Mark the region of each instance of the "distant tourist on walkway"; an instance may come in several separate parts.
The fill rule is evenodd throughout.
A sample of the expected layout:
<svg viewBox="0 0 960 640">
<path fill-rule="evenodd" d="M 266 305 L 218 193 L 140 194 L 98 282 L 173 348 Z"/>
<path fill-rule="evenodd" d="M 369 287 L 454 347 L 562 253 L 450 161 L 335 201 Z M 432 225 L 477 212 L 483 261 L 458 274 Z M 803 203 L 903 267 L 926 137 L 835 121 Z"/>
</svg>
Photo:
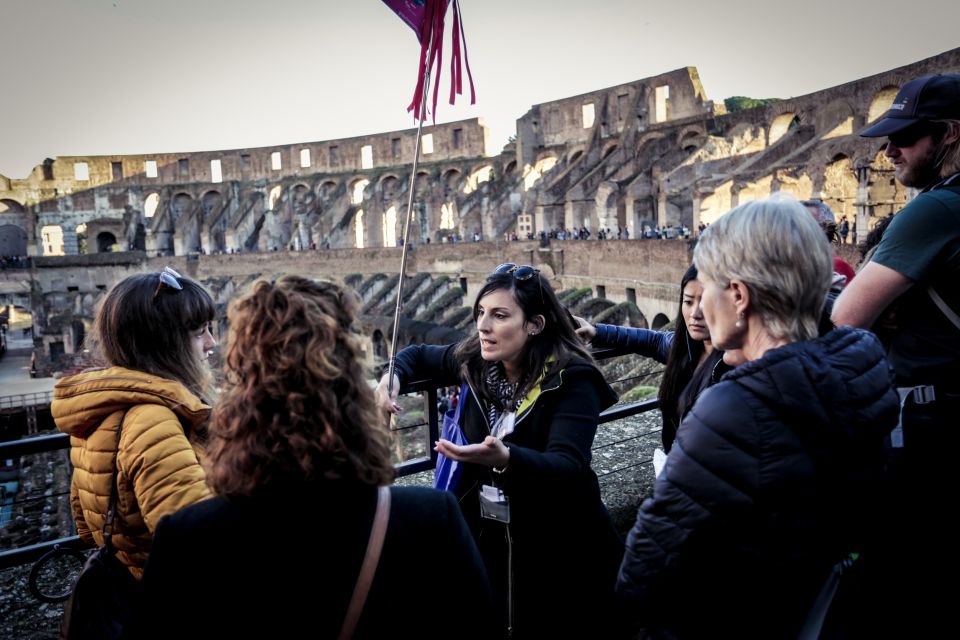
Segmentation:
<svg viewBox="0 0 960 640">
<path fill-rule="evenodd" d="M 601 501 L 597 477 L 589 463 L 600 411 L 614 403 L 616 396 L 594 364 L 549 283 L 536 268 L 507 263 L 494 270 L 478 294 L 472 310 L 478 333 L 457 344 L 447 346 L 413 345 L 397 353 L 393 398 L 388 395 L 386 375 L 379 383 L 380 407 L 397 414 L 396 391 L 405 382 L 431 376 L 438 385 L 462 383 L 465 392 L 460 399 L 462 430 L 467 443 L 462 446 L 440 439 L 437 452 L 465 464 L 455 492 L 483 555 L 499 609 L 486 613 L 450 589 L 448 602 L 463 603 L 461 622 L 447 631 L 454 638 L 484 617 L 505 619 L 517 638 L 614 638 L 610 608 L 622 544 Z M 445 574 L 442 554 L 436 554 L 436 569 Z"/>
<path fill-rule="evenodd" d="M 210 376 L 206 361 L 216 343 L 208 330 L 215 315 L 215 304 L 203 286 L 168 269 L 160 273 L 149 273 L 126 277 L 107 294 L 96 316 L 93 333 L 94 349 L 108 368 L 91 370 L 58 380 L 51 409 L 57 428 L 71 436 L 71 462 L 74 468 L 71 486 L 71 502 L 76 529 L 85 543 L 101 545 L 115 462 L 118 497 L 112 540 L 118 558 L 138 580 L 142 574 L 154 531 L 162 517 L 210 496 L 201 464 L 209 414 Z"/>
<path fill-rule="evenodd" d="M 884 463 L 884 436 L 895 426 L 898 403 L 879 341 L 868 331 L 840 328 L 818 338 L 818 322 L 832 275 L 830 247 L 818 225 L 797 201 L 773 199 L 750 202 L 724 215 L 703 232 L 693 257 L 704 289 L 701 304 L 715 349 L 740 350 L 744 362 L 702 394 L 680 425 L 672 451 L 629 536 L 617 589 L 640 625 L 679 638 L 796 638 L 835 565 L 863 546 Z"/>
<path fill-rule="evenodd" d="M 143 582 L 142 636 L 153 638 L 337 638 L 341 632 L 371 536 L 377 505 L 387 505 L 385 536 L 353 638 L 493 638 L 492 599 L 481 559 L 452 494 L 422 488 L 386 487 L 393 479 L 391 448 L 367 380 L 361 343 L 352 329 L 358 304 L 353 294 L 333 284 L 286 275 L 274 282 L 261 281 L 230 307 L 231 334 L 225 360 L 226 388 L 216 408 L 210 429 L 208 479 L 218 496 L 178 512 L 160 522 Z"/>
</svg>

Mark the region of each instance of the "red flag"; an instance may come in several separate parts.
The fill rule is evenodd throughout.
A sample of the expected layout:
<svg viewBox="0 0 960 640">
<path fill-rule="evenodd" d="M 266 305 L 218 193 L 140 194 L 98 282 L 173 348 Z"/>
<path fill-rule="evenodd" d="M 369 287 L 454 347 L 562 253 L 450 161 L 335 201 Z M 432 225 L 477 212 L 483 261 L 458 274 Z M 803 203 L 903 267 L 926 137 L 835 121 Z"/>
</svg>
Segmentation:
<svg viewBox="0 0 960 640">
<path fill-rule="evenodd" d="M 385 4 L 399 16 L 414 30 L 421 44 L 421 51 L 416 88 L 408 110 L 414 112 L 414 117 L 422 119 L 426 116 L 426 112 L 420 112 L 420 107 L 423 103 L 423 92 L 430 89 L 424 86 L 426 69 L 436 70 L 434 81 L 432 108 L 433 120 L 435 120 L 443 40 L 445 14 L 449 5 L 453 4 L 453 19 L 450 104 L 455 104 L 455 95 L 462 95 L 462 67 L 466 67 L 471 95 L 471 104 L 475 104 L 475 91 L 468 60 L 466 42 L 461 23 L 459 0 L 382 0 Z"/>
</svg>

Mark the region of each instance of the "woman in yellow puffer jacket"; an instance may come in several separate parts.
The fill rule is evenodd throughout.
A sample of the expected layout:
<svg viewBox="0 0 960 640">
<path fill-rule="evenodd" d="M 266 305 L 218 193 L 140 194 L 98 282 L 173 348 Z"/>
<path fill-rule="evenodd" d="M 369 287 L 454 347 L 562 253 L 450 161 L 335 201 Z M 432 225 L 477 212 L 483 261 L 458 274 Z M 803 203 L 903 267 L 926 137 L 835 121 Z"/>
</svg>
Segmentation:
<svg viewBox="0 0 960 640">
<path fill-rule="evenodd" d="M 201 462 L 210 407 L 203 398 L 209 397 L 210 375 L 205 360 L 216 344 L 209 330 L 216 311 L 212 298 L 202 286 L 168 268 L 164 272 L 135 275 L 124 279 L 107 294 L 94 322 L 94 348 L 108 366 L 63 378 L 55 386 L 52 413 L 59 430 L 71 435 L 71 459 L 74 469 L 71 486 L 71 504 L 78 533 L 87 544 L 103 545 L 102 532 L 111 491 L 112 467 L 116 452 L 118 497 L 112 540 L 117 556 L 139 581 L 143 572 L 155 527 L 162 517 L 211 496 Z M 117 431 L 122 423 L 118 450 Z"/>
</svg>

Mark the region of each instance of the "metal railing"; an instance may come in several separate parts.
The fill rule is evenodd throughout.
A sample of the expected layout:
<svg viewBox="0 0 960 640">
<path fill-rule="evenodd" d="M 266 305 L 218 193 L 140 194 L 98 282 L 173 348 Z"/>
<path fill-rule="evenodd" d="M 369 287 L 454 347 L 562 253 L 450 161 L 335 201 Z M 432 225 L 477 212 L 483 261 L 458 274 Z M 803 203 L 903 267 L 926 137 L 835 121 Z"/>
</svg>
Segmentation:
<svg viewBox="0 0 960 640">
<path fill-rule="evenodd" d="M 43 392 L 35 392 L 31 393 L 0 396 L 0 409 L 13 408 L 24 408 L 30 406 L 43 405 L 50 404 L 53 399 L 53 391 L 47 391 Z"/>
<path fill-rule="evenodd" d="M 67 554 L 75 554 L 76 550 L 86 547 L 75 535 L 18 548 L 0 551 L 0 570 L 35 562 L 29 585 L 32 593 L 41 601 L 54 602 L 63 600 L 66 596 L 51 596 L 42 593 L 36 585 L 35 577 L 39 572 L 41 560 Z M 0 460 L 9 459 L 66 449 L 71 446 L 68 434 L 56 433 L 0 443 Z M 400 394 L 424 393 L 426 422 L 391 429 L 397 431 L 426 426 L 429 433 L 428 443 L 434 443 L 439 437 L 439 421 L 437 383 L 430 378 L 401 386 Z M 603 425 L 654 410 L 658 407 L 657 399 L 653 398 L 610 408 L 599 415 L 599 424 Z M 397 478 L 431 470 L 435 467 L 437 455 L 432 446 L 428 446 L 429 455 L 401 462 L 395 466 Z M 600 476 L 607 476 L 650 463 L 647 458 L 604 472 Z M 648 435 L 656 431 L 652 431 L 594 446 L 594 450 L 603 449 Z M 630 353 L 614 349 L 596 350 L 593 355 L 599 360 Z M 660 371 L 652 371 L 649 376 Z"/>
</svg>

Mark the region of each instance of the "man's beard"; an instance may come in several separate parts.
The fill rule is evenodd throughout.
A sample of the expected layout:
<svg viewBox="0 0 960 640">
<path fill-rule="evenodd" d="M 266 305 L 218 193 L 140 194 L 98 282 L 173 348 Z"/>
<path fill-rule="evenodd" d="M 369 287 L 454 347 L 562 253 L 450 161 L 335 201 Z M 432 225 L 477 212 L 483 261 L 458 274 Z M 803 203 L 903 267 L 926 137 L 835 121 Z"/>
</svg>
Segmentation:
<svg viewBox="0 0 960 640">
<path fill-rule="evenodd" d="M 940 165 L 942 161 L 942 144 L 935 144 L 930 146 L 924 155 L 915 159 L 910 165 L 902 165 L 896 169 L 897 178 L 904 186 L 922 189 L 934 182 L 939 178 Z"/>
</svg>

